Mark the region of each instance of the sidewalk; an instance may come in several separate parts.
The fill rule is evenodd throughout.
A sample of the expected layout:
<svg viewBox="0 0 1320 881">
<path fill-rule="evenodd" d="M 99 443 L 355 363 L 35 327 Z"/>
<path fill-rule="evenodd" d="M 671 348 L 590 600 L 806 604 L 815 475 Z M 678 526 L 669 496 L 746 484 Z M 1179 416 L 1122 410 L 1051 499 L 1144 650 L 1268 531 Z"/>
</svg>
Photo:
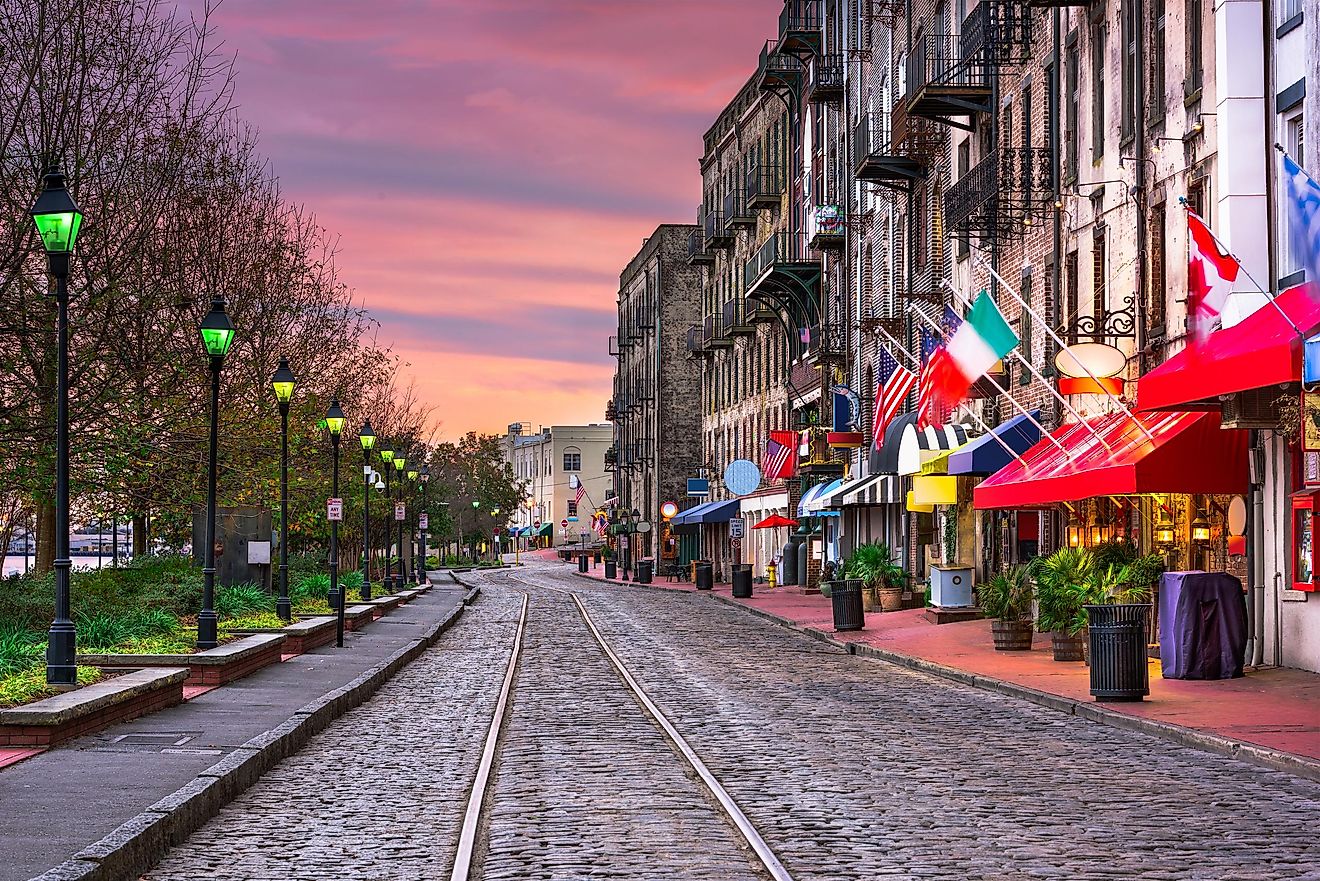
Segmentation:
<svg viewBox="0 0 1320 881">
<path fill-rule="evenodd" d="M 1142 703 L 1095 703 L 1089 692 L 1089 674 L 1085 664 L 1053 661 L 1048 634 L 1037 634 L 1031 652 L 998 652 L 993 649 L 989 620 L 936 625 L 926 622 L 921 609 L 866 614 L 864 630 L 835 634 L 829 598 L 795 593 L 796 588 L 756 586 L 752 599 L 732 599 L 730 584 L 715 584 L 712 596 L 850 648 L 980 686 L 1016 694 L 1063 710 L 1076 703 L 1078 715 L 1111 714 L 1211 735 L 1220 751 L 1228 747 L 1223 738 L 1320 762 L 1320 674 L 1285 668 L 1261 668 L 1239 679 L 1208 681 L 1162 679 L 1159 660 L 1150 662 L 1150 696 Z M 691 583 L 670 583 L 658 578 L 649 587 L 690 592 L 696 591 Z M 1177 731 L 1151 731 L 1194 746 L 1195 737 L 1177 736 Z M 595 580 L 604 580 L 602 567 L 588 573 Z"/>
<path fill-rule="evenodd" d="M 317 712 L 322 725 L 375 690 L 364 676 L 392 664 L 429 643 L 462 605 L 465 589 L 446 580 L 360 631 L 346 633 L 344 650 L 329 645 L 264 668 L 240 680 L 204 692 L 180 704 L 68 742 L 0 771 L 0 881 L 30 878 L 64 862 L 187 785 L 229 758 L 255 767 L 258 748 L 249 741 Z M 346 782 L 356 770 L 346 767 Z"/>
</svg>

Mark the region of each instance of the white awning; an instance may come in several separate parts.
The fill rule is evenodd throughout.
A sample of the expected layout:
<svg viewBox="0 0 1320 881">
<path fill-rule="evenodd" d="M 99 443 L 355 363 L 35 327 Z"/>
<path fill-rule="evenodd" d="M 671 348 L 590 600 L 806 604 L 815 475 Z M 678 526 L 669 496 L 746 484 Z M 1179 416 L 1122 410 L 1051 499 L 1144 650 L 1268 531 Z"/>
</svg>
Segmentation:
<svg viewBox="0 0 1320 881">
<path fill-rule="evenodd" d="M 890 474 L 879 474 L 863 479 L 862 483 L 852 485 L 842 499 L 843 506 L 856 506 L 894 504 L 901 501 L 900 477 Z"/>
</svg>

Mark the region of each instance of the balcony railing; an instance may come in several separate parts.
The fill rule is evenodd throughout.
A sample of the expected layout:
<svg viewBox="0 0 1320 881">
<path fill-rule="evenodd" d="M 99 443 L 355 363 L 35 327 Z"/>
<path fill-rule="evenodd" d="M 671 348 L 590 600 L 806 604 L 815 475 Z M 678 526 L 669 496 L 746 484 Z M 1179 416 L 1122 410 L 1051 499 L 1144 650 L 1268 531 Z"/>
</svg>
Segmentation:
<svg viewBox="0 0 1320 881">
<path fill-rule="evenodd" d="M 614 357 L 618 356 L 620 352 L 619 339 L 617 335 L 611 335 L 608 339 L 609 355 Z"/>
<path fill-rule="evenodd" d="M 990 110 L 991 68 L 985 55 L 980 52 L 965 53 L 960 48 L 960 43 L 975 42 L 948 34 L 930 34 L 918 39 L 906 61 L 907 101 L 912 115 L 944 120 L 950 117 L 965 117 Z"/>
<path fill-rule="evenodd" d="M 779 19 L 779 37 L 777 48 L 783 52 L 814 51 L 820 47 L 822 26 L 821 3 L 817 0 L 785 0 Z"/>
<path fill-rule="evenodd" d="M 941 142 L 940 134 L 935 124 L 929 120 L 908 116 L 904 103 L 900 102 L 889 115 L 878 113 L 863 114 L 854 130 L 855 176 L 860 180 L 873 182 L 890 181 L 911 181 L 924 176 L 925 170 L 937 155 Z"/>
<path fill-rule="evenodd" d="M 744 281 L 749 292 L 765 273 L 782 264 L 811 264 L 816 262 L 807 249 L 804 237 L 784 232 L 779 232 L 770 236 L 753 254 L 746 264 L 744 270 Z"/>
<path fill-rule="evenodd" d="M 715 210 L 706 213 L 703 229 L 705 244 L 708 250 L 713 247 L 719 248 L 730 247 L 733 243 L 734 237 L 732 231 L 725 221 L 722 212 Z"/>
<path fill-rule="evenodd" d="M 775 208 L 781 205 L 785 187 L 785 176 L 782 169 L 776 166 L 756 165 L 749 170 L 746 181 L 747 197 L 747 204 L 750 209 Z"/>
<path fill-rule="evenodd" d="M 996 150 L 980 162 L 944 193 L 944 214 L 949 229 L 957 233 L 993 238 L 1016 233 L 1030 216 L 1045 212 L 1050 204 L 1053 192 L 1051 155 L 1048 148 L 1015 147 Z"/>
<path fill-rule="evenodd" d="M 981 0 L 964 19 L 960 32 L 959 49 L 963 59 L 981 56 L 993 65 L 1006 64 L 1025 60 L 1030 56 L 1031 42 L 1031 13 L 1017 0 Z"/>
<path fill-rule="evenodd" d="M 694 356 L 704 354 L 706 350 L 703 327 L 689 327 L 687 333 L 687 349 L 689 356 Z"/>
<path fill-rule="evenodd" d="M 688 236 L 688 255 L 687 262 L 691 265 L 714 263 L 714 255 L 707 251 L 703 229 L 693 229 Z"/>
<path fill-rule="evenodd" d="M 738 226 L 746 228 L 755 229 L 757 221 L 755 213 L 748 206 L 748 200 L 742 186 L 733 188 L 722 200 L 723 214 L 727 225 Z"/>
<path fill-rule="evenodd" d="M 842 54 L 813 56 L 807 68 L 807 77 L 804 93 L 807 101 L 817 103 L 841 100 L 844 90 L 845 59 Z"/>
<path fill-rule="evenodd" d="M 782 89 L 795 90 L 801 81 L 803 74 L 803 63 L 797 56 L 779 53 L 776 42 L 769 40 L 762 49 L 758 64 L 758 87 L 764 91 L 773 91 Z"/>
<path fill-rule="evenodd" d="M 607 404 L 605 410 L 605 416 L 606 420 L 612 422 L 616 420 L 619 412 L 615 402 L 612 398 Z"/>
<path fill-rule="evenodd" d="M 725 302 L 723 309 L 723 323 L 727 336 L 754 336 L 756 332 L 755 327 L 749 322 L 746 299 L 738 297 Z"/>
</svg>

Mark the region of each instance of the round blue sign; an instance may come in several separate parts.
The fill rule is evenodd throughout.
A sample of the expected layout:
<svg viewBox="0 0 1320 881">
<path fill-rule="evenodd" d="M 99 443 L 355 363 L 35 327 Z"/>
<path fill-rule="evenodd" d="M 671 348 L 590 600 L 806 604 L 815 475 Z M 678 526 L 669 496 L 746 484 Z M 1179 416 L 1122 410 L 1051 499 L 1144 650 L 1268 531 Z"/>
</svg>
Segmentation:
<svg viewBox="0 0 1320 881">
<path fill-rule="evenodd" d="M 750 494 L 759 488 L 762 476 L 760 470 L 756 464 L 750 460 L 740 459 L 732 461 L 726 468 L 723 475 L 723 481 L 726 488 L 735 495 L 741 496 Z"/>
</svg>

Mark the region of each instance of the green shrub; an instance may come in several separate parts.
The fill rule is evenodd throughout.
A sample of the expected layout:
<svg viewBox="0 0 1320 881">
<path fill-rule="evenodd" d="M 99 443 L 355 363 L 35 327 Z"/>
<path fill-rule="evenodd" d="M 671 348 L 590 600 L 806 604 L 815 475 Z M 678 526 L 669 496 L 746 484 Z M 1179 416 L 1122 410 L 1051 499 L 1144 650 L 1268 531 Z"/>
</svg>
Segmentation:
<svg viewBox="0 0 1320 881">
<path fill-rule="evenodd" d="M 215 597 L 215 610 L 220 618 L 229 618 L 253 612 L 266 611 L 275 611 L 275 598 L 261 586 L 249 582 L 227 587 L 223 586 L 217 587 Z"/>
<path fill-rule="evenodd" d="M 302 601 L 319 599 L 323 600 L 329 590 L 330 582 L 328 574 L 321 572 L 305 575 L 295 582 L 291 578 L 290 596 L 295 605 Z"/>
<path fill-rule="evenodd" d="M 1093 601 L 1092 590 L 1097 572 L 1094 554 L 1086 549 L 1065 547 L 1044 558 L 1038 558 L 1032 563 L 1038 584 L 1038 613 L 1037 626 L 1042 631 L 1055 631 L 1075 636 L 1087 626 L 1087 619 L 1083 606 Z"/>
<path fill-rule="evenodd" d="M 27 669 L 7 675 L 0 675 L 0 708 L 15 706 L 55 695 L 59 692 L 47 685 L 44 664 L 38 664 Z M 103 674 L 97 667 L 79 666 L 77 670 L 77 681 L 80 686 L 91 684 L 99 680 Z"/>
<path fill-rule="evenodd" d="M 339 583 L 341 588 L 354 590 L 362 588 L 362 572 L 358 570 L 343 572 L 339 573 Z"/>
<path fill-rule="evenodd" d="M 11 623 L 0 624 L 0 679 L 28 669 L 41 663 L 44 651 L 44 637 L 40 631 L 17 626 Z"/>
<path fill-rule="evenodd" d="M 981 585 L 978 591 L 981 606 L 986 616 L 1004 621 L 1030 621 L 1032 616 L 1032 606 L 1034 587 L 1030 578 L 1030 567 L 1026 565 L 1019 565 L 995 576 Z"/>
</svg>

